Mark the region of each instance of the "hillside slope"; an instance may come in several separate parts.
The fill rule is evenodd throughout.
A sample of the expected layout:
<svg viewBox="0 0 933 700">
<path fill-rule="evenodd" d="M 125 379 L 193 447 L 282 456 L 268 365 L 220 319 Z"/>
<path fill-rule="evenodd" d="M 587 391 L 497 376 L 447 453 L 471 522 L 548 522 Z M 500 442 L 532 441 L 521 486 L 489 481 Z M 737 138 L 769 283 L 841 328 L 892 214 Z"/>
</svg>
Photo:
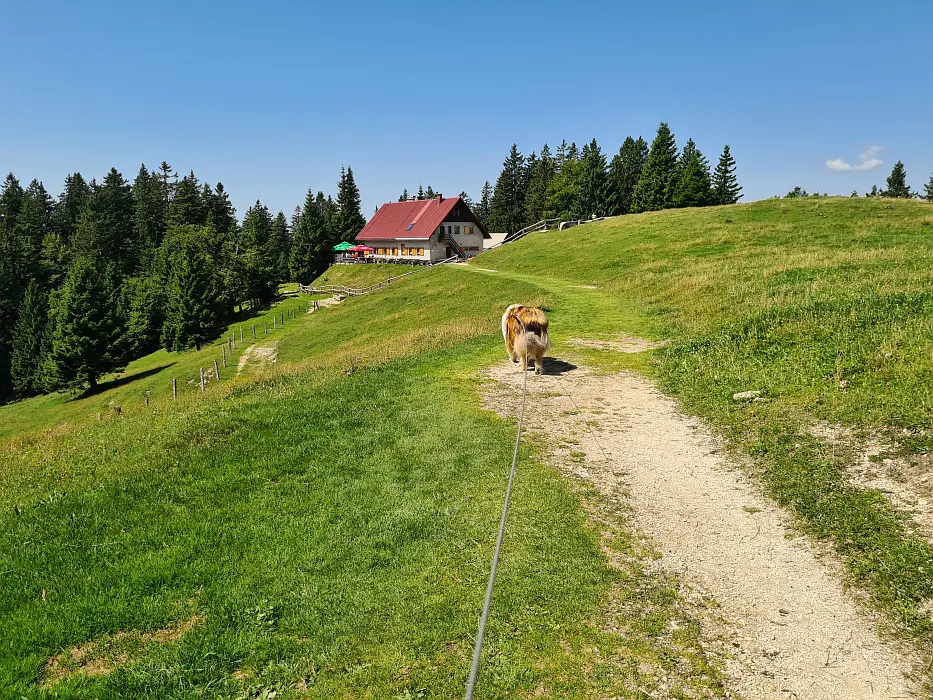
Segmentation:
<svg viewBox="0 0 933 700">
<path fill-rule="evenodd" d="M 899 630 L 922 646 L 933 641 L 927 613 L 933 550 L 878 493 L 851 486 L 845 466 L 856 447 L 828 450 L 809 430 L 817 420 L 883 432 L 900 459 L 922 459 L 929 441 L 930 302 L 931 207 L 912 202 L 807 200 L 631 216 L 532 237 L 478 257 L 471 265 L 427 269 L 388 289 L 295 319 L 279 337 L 275 366 L 220 385 L 177 405 L 163 395 L 150 409 L 10 443 L 0 459 L 0 560 L 0 686 L 31 697 L 256 695 L 274 690 L 282 697 L 457 695 L 462 692 L 510 455 L 511 427 L 480 407 L 480 373 L 503 356 L 498 324 L 503 307 L 516 301 L 545 307 L 552 321 L 555 358 L 608 371 L 631 367 L 648 373 L 753 457 L 771 494 L 798 514 L 803 528 L 836 544 L 852 580 L 864 588 Z M 544 464 L 541 444 L 525 443 L 485 659 L 482 690 L 490 697 L 513 693 L 592 697 L 713 696 L 726 693 L 720 661 L 703 639 L 699 617 L 620 512 L 606 517 L 600 497 Z M 654 353 L 614 353 L 575 340 L 618 341 L 620 335 L 672 342 Z M 7 424 L 35 424 L 36 403 L 5 407 Z M 738 403 L 733 392 L 758 389 L 767 402 Z M 96 413 L 95 398 L 70 402 L 69 412 Z M 171 360 L 196 369 L 204 360 L 185 353 Z M 350 266 L 339 273 L 349 280 L 361 271 Z"/>
</svg>

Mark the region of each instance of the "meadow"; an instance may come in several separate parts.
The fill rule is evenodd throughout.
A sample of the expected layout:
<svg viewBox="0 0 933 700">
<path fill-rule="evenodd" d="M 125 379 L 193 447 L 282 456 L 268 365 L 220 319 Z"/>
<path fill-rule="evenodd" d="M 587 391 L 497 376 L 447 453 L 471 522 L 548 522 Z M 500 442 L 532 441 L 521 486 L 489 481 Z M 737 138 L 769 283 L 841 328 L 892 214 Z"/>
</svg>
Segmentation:
<svg viewBox="0 0 933 700">
<path fill-rule="evenodd" d="M 0 648 L 0 686 L 16 697 L 444 697 L 461 694 L 495 535 L 515 428 L 480 408 L 480 371 L 503 358 L 498 323 L 502 308 L 517 301 L 545 307 L 552 319 L 555 357 L 606 371 L 633 369 L 646 373 L 723 434 L 772 495 L 796 514 L 800 527 L 837 548 L 850 577 L 899 633 L 923 650 L 933 646 L 933 622 L 923 608 L 933 596 L 933 549 L 876 493 L 853 487 L 846 478 L 847 450 L 830 450 L 808 430 L 821 421 L 884 433 L 899 456 L 920 460 L 930 449 L 933 306 L 930 298 L 933 206 L 883 200 L 811 199 L 636 215 L 535 235 L 481 256 L 468 266 L 442 266 L 413 275 L 397 286 L 288 321 L 278 332 L 276 366 L 211 383 L 203 395 L 189 381 L 221 348 L 144 358 L 95 397 L 46 396 L 0 408 Z M 677 594 L 677 582 L 658 574 L 650 545 L 637 539 L 622 512 L 601 521 L 597 496 L 555 472 L 528 442 L 524 444 L 480 684 L 480 697 L 542 693 L 572 697 L 714 696 L 724 693 L 717 663 L 702 646 L 695 617 Z M 632 355 L 577 349 L 572 337 L 612 339 L 622 334 L 672 342 L 662 350 Z M 325 283 L 370 283 L 388 272 L 376 266 L 333 267 Z M 184 400 L 172 402 L 170 376 L 185 378 Z M 733 393 L 759 390 L 765 402 L 738 402 Z M 300 301 L 287 297 L 265 317 Z"/>
</svg>

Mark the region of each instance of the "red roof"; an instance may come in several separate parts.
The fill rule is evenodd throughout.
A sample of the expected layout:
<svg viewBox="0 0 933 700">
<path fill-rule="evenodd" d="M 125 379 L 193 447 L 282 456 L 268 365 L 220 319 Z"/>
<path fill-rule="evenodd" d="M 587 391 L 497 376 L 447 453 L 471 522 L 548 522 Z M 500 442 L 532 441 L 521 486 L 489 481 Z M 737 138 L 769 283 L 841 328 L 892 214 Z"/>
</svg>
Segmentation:
<svg viewBox="0 0 933 700">
<path fill-rule="evenodd" d="M 402 202 L 390 202 L 382 205 L 356 237 L 356 241 L 368 241 L 398 239 L 428 239 L 459 203 L 466 209 L 466 217 L 474 222 L 486 238 L 489 235 L 460 197 L 444 198 L 437 197 L 429 200 L 410 200 Z"/>
</svg>

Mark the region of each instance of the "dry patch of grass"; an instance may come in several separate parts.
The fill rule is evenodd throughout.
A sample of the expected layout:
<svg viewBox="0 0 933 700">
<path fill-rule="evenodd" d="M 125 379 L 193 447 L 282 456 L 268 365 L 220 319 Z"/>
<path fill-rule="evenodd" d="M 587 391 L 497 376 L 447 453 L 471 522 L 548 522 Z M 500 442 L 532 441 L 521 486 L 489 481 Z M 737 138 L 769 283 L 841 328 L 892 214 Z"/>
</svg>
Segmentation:
<svg viewBox="0 0 933 700">
<path fill-rule="evenodd" d="M 40 686 L 48 689 L 73 676 L 78 675 L 93 677 L 106 675 L 138 658 L 147 648 L 154 644 L 162 644 L 176 641 L 189 631 L 203 622 L 203 615 L 193 614 L 187 618 L 167 627 L 148 632 L 130 631 L 120 631 L 83 644 L 72 647 L 48 659 Z"/>
</svg>

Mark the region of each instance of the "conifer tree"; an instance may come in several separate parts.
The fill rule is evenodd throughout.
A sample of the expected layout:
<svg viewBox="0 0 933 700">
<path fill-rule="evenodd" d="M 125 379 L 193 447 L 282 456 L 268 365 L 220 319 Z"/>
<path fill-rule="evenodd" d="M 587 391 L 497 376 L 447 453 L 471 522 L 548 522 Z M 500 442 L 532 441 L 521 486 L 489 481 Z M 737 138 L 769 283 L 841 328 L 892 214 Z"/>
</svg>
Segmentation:
<svg viewBox="0 0 933 700">
<path fill-rule="evenodd" d="M 15 394 L 20 398 L 40 394 L 44 391 L 46 382 L 43 373 L 46 354 L 49 348 L 49 309 L 47 297 L 35 280 L 30 280 L 25 291 L 18 320 L 12 334 L 11 371 L 12 386 Z"/>
<path fill-rule="evenodd" d="M 248 299 L 256 303 L 265 303 L 271 300 L 275 291 L 273 263 L 268 254 L 268 246 L 272 225 L 272 217 L 267 207 L 257 200 L 255 204 L 246 211 L 239 236 L 239 246 L 242 256 L 245 288 Z"/>
<path fill-rule="evenodd" d="M 713 195 L 708 161 L 690 139 L 681 156 L 680 173 L 674 192 L 673 203 L 674 207 L 697 207 L 706 206 L 712 202 Z"/>
<path fill-rule="evenodd" d="M 400 196 L 398 200 L 400 202 L 404 202 L 409 200 L 409 196 L 407 188 L 405 188 Z"/>
<path fill-rule="evenodd" d="M 479 204 L 474 212 L 481 223 L 488 228 L 488 220 L 491 208 L 492 192 L 492 188 L 489 181 L 487 179 L 481 191 L 481 198 Z"/>
<path fill-rule="evenodd" d="M 137 246 L 135 235 L 134 204 L 130 185 L 115 168 L 111 168 L 100 187 L 96 187 L 92 180 L 90 198 L 79 218 L 72 245 L 76 257 L 104 254 L 108 260 L 115 263 L 117 271 L 122 275 L 129 274 L 135 266 Z"/>
<path fill-rule="evenodd" d="M 594 139 L 584 146 L 579 174 L 577 180 L 571 212 L 573 218 L 584 219 L 605 216 L 608 212 L 607 166 L 606 158 L 596 140 Z"/>
<path fill-rule="evenodd" d="M 868 198 L 873 198 L 881 196 L 881 193 L 877 185 L 873 185 L 871 191 L 864 195 Z"/>
<path fill-rule="evenodd" d="M 51 350 L 51 358 L 58 387 L 79 390 L 87 385 L 91 391 L 95 390 L 102 375 L 122 369 L 126 355 L 125 342 L 125 323 L 117 296 L 118 292 L 113 285 L 115 274 L 106 270 L 98 259 L 82 256 L 75 260 L 56 302 Z"/>
<path fill-rule="evenodd" d="M 508 233 L 513 233 L 521 228 L 524 220 L 524 206 L 525 192 L 523 191 L 524 165 L 525 160 L 517 148 L 517 144 L 513 144 L 509 155 L 504 162 L 502 171 L 497 181 L 490 205 L 489 221 L 488 225 L 491 229 Z"/>
<path fill-rule="evenodd" d="M 630 136 L 625 139 L 619 152 L 611 161 L 608 179 L 610 214 L 615 215 L 627 214 L 631 211 L 632 195 L 648 157 L 648 145 L 640 136 L 636 141 Z"/>
<path fill-rule="evenodd" d="M 433 199 L 436 195 L 436 194 L 432 187 L 429 185 L 425 190 L 425 199 Z"/>
<path fill-rule="evenodd" d="M 676 177 L 677 161 L 677 151 L 675 139 L 667 123 L 661 122 L 654 140 L 651 146 L 647 160 L 632 195 L 632 212 L 640 212 L 658 210 L 671 205 L 673 200 L 673 185 Z"/>
<path fill-rule="evenodd" d="M 0 396 L 10 393 L 12 389 L 10 369 L 11 337 L 9 331 L 15 324 L 19 314 L 20 301 L 24 290 L 26 261 L 18 226 L 18 220 L 25 194 L 18 180 L 10 173 L 6 178 L 0 191 L 0 328 L 8 329 L 0 334 Z"/>
<path fill-rule="evenodd" d="M 17 223 L 18 232 L 21 237 L 21 247 L 25 263 L 24 274 L 29 277 L 41 280 L 45 288 L 40 263 L 40 253 L 44 238 L 52 231 L 51 222 L 53 210 L 53 200 L 40 181 L 34 179 L 24 192 Z"/>
<path fill-rule="evenodd" d="M 218 182 L 214 190 L 214 194 L 210 201 L 206 222 L 210 226 L 223 237 L 231 236 L 235 231 L 237 226 L 236 212 L 222 182 Z"/>
<path fill-rule="evenodd" d="M 534 223 L 543 219 L 548 206 L 548 188 L 556 172 L 556 163 L 550 152 L 549 146 L 545 143 L 538 157 L 530 168 L 525 205 L 526 212 L 525 219 L 527 223 Z"/>
<path fill-rule="evenodd" d="M 458 196 L 472 211 L 474 204 L 467 192 L 461 191 Z"/>
<path fill-rule="evenodd" d="M 933 201 L 933 175 L 931 175 L 929 182 L 924 185 L 924 191 L 925 193 L 924 198 L 928 201 Z"/>
<path fill-rule="evenodd" d="M 190 225 L 199 226 L 206 224 L 207 217 L 198 182 L 193 172 L 191 172 L 182 178 L 175 188 L 174 195 L 168 207 L 168 225 L 174 227 Z"/>
<path fill-rule="evenodd" d="M 741 193 L 742 187 L 738 185 L 735 173 L 735 162 L 731 154 L 728 143 L 724 148 L 712 178 L 713 204 L 735 204 L 742 197 Z"/>
<path fill-rule="evenodd" d="M 287 220 L 284 213 L 280 211 L 272 223 L 268 245 L 268 256 L 272 265 L 274 282 L 280 284 L 289 280 L 289 261 L 291 245 L 291 240 Z"/>
<path fill-rule="evenodd" d="M 361 210 L 361 199 L 359 190 L 354 179 L 352 168 L 347 167 L 345 172 L 342 168 L 341 176 L 338 186 L 337 205 L 339 212 L 339 221 L 338 225 L 340 240 L 347 241 L 353 240 L 366 224 L 366 220 L 363 216 Z"/>
<path fill-rule="evenodd" d="M 139 266 L 146 270 L 150 267 L 156 251 L 161 244 L 166 229 L 167 203 L 162 194 L 162 187 L 157 175 L 151 174 L 143 163 L 133 184 L 132 192 L 134 204 L 134 216 L 135 236 L 139 246 L 137 255 Z"/>
<path fill-rule="evenodd" d="M 421 184 L 419 184 L 418 192 L 417 193 L 415 199 L 417 200 L 421 200 L 425 199 L 425 192 Z"/>
<path fill-rule="evenodd" d="M 887 189 L 882 193 L 884 197 L 903 198 L 911 198 L 912 194 L 909 187 L 906 182 L 906 170 L 902 161 L 898 161 L 894 166 L 890 175 L 887 179 Z"/>
<path fill-rule="evenodd" d="M 162 343 L 165 350 L 180 351 L 193 347 L 198 350 L 211 339 L 216 336 L 224 318 L 222 294 L 207 251 L 206 241 L 211 237 L 213 231 L 204 227 L 186 226 L 175 230 L 178 245 L 172 250 L 171 271 L 166 290 L 166 317 L 162 332 Z"/>
<path fill-rule="evenodd" d="M 66 176 L 64 189 L 54 210 L 52 221 L 53 227 L 65 243 L 69 242 L 76 231 L 79 219 L 82 213 L 88 206 L 91 195 L 91 188 L 79 172 Z"/>
<path fill-rule="evenodd" d="M 559 217 L 564 218 L 570 217 L 570 213 L 575 201 L 579 175 L 583 162 L 578 158 L 575 145 L 571 143 L 570 147 L 566 148 L 562 164 L 548 185 L 548 203 L 545 218 Z"/>
<path fill-rule="evenodd" d="M 316 237 L 320 234 L 322 221 L 313 190 L 309 188 L 302 208 L 301 208 L 294 226 L 292 247 L 290 257 L 290 270 L 292 280 L 304 284 L 310 283 L 317 275 L 319 263 Z M 319 193 L 322 200 L 324 193 Z"/>
</svg>

